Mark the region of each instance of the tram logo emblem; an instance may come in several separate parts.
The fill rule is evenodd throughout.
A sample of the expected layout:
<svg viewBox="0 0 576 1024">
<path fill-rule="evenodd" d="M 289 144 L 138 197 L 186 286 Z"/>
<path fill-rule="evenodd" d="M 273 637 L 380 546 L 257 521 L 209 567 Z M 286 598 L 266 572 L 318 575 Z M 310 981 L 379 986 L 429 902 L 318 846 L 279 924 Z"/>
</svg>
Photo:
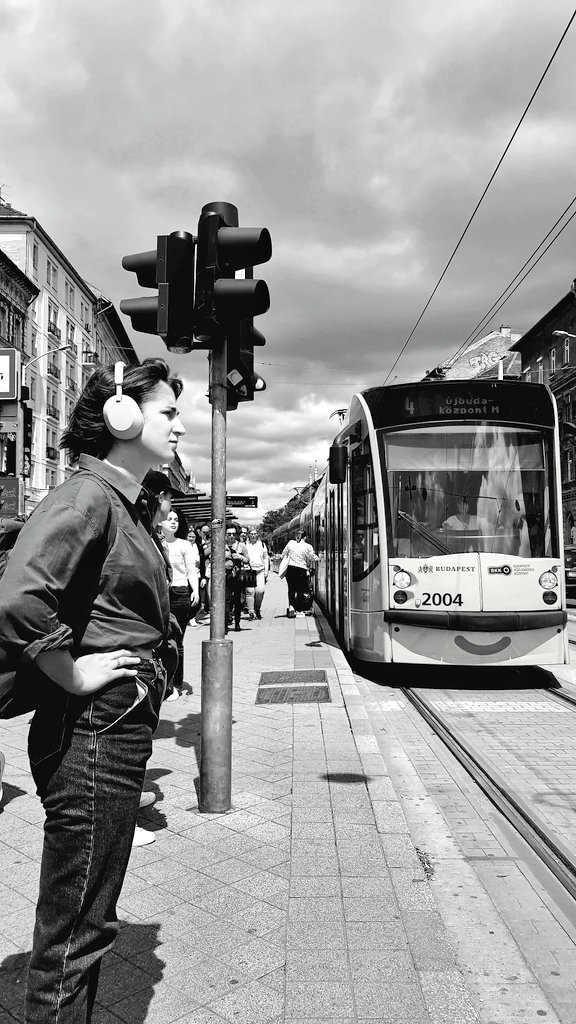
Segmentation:
<svg viewBox="0 0 576 1024">
<path fill-rule="evenodd" d="M 492 566 L 488 567 L 488 574 L 493 575 L 502 575 L 509 576 L 512 572 L 510 565 L 505 564 L 501 566 Z"/>
</svg>

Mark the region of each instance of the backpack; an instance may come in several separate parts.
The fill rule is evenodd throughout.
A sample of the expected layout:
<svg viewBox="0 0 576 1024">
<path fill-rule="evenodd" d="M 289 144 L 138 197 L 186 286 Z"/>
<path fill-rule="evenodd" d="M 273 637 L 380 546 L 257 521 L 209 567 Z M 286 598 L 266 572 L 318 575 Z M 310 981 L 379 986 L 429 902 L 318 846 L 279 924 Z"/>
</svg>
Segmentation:
<svg viewBox="0 0 576 1024">
<path fill-rule="evenodd" d="M 6 649 L 4 645 L 0 644 L 0 720 L 8 719 L 37 710 L 38 688 L 45 676 L 33 665 L 22 666 L 20 655 Z M 14 546 L 24 523 L 17 520 L 0 520 L 0 583 L 6 569 L 10 553 Z M 106 545 L 101 564 L 103 566 L 116 538 L 117 526 L 113 503 L 109 499 L 105 489 L 97 478 L 93 477 L 105 495 L 109 505 L 110 517 Z"/>
</svg>

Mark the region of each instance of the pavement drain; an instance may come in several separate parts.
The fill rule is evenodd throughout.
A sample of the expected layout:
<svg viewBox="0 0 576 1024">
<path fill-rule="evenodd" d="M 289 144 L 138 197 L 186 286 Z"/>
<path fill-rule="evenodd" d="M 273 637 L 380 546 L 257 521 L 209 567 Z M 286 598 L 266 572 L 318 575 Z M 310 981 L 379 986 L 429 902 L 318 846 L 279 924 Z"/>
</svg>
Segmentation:
<svg viewBox="0 0 576 1024">
<path fill-rule="evenodd" d="M 255 704 L 262 704 L 332 702 L 325 670 L 297 670 L 293 671 L 265 672 L 261 674 Z"/>
</svg>

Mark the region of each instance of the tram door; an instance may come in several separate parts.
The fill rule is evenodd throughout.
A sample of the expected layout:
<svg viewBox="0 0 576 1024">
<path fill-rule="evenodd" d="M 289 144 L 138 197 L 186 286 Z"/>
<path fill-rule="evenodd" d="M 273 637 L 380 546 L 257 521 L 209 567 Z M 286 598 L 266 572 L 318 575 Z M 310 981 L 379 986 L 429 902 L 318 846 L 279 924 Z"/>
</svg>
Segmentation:
<svg viewBox="0 0 576 1024">
<path fill-rule="evenodd" d="M 336 534 L 335 511 L 335 494 L 334 490 L 329 490 L 327 535 L 329 539 L 327 554 L 327 604 L 331 616 L 335 619 L 336 597 Z"/>
<path fill-rule="evenodd" d="M 339 487 L 329 492 L 329 533 L 328 568 L 328 606 L 338 631 L 342 634 L 344 627 L 344 557 L 343 489 Z"/>
</svg>

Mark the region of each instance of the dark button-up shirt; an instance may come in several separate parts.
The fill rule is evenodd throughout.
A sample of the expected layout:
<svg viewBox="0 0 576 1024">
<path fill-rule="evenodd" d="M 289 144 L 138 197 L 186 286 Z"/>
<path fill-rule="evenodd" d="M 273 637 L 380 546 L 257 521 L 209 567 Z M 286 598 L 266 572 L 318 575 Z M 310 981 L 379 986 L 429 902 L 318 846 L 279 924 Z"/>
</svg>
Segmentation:
<svg viewBox="0 0 576 1024">
<path fill-rule="evenodd" d="M 169 632 L 169 593 L 163 557 L 138 514 L 138 502 L 141 486 L 136 479 L 93 457 L 81 455 L 77 472 L 43 500 L 22 528 L 0 584 L 0 640 L 32 662 L 41 652 L 58 648 L 69 649 L 74 656 L 123 648 L 154 648 Z"/>
</svg>

